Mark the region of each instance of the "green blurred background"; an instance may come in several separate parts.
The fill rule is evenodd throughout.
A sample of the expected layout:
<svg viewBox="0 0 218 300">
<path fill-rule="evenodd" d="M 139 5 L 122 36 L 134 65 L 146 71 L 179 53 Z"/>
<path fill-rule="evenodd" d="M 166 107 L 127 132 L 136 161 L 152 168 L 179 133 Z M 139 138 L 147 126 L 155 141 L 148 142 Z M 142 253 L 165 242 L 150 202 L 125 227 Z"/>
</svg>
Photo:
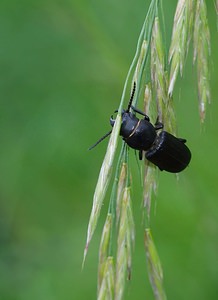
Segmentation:
<svg viewBox="0 0 218 300">
<path fill-rule="evenodd" d="M 12 1 L 0 0 L 0 93 L 1 99 L 0 122 L 0 269 L 0 300 L 96 299 L 97 250 L 108 203 L 106 198 L 100 222 L 90 247 L 85 267 L 81 272 L 81 265 L 88 221 L 92 203 L 92 197 L 107 143 L 103 143 L 90 153 L 86 149 L 109 129 L 108 117 L 118 106 L 125 78 L 134 54 L 137 40 L 150 1 L 108 1 L 66 0 Z M 178 81 L 174 96 L 180 136 L 186 137 L 193 154 L 191 165 L 180 177 L 178 182 L 172 174 L 161 173 L 157 199 L 152 208 L 152 222 L 153 236 L 163 265 L 165 287 L 169 299 L 217 299 L 218 291 L 218 217 L 217 150 L 218 146 L 217 129 L 218 104 L 216 100 L 218 92 L 218 35 L 216 25 L 216 16 L 213 1 L 207 1 L 212 44 L 211 71 L 212 105 L 208 107 L 205 125 L 201 128 L 199 119 L 195 69 L 192 65 L 191 54 L 187 61 L 184 78 Z M 147 275 L 144 250 L 141 205 L 141 192 L 138 172 L 133 169 L 133 206 L 136 219 L 136 244 L 133 263 L 132 281 L 128 284 L 125 299 L 153 299 Z M 176 1 L 165 0 L 163 5 L 166 16 L 166 37 L 169 44 Z M 133 151 L 131 164 L 135 164 Z"/>
</svg>

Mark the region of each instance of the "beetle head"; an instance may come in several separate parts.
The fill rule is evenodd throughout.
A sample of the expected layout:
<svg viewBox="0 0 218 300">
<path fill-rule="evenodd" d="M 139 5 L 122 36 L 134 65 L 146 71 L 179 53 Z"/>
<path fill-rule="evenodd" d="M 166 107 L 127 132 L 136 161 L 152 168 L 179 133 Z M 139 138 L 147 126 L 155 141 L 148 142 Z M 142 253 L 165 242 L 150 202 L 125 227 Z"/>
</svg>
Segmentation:
<svg viewBox="0 0 218 300">
<path fill-rule="evenodd" d="M 121 125 L 120 134 L 123 138 L 128 138 L 132 133 L 136 127 L 139 120 L 134 114 L 130 112 L 124 111 L 122 114 L 122 121 Z"/>
<path fill-rule="evenodd" d="M 133 99 L 136 88 L 136 83 L 134 82 L 133 88 L 129 102 L 127 109 L 122 111 L 122 122 L 120 131 L 120 135 L 124 137 L 124 138 L 129 136 L 132 132 L 132 131 L 135 127 L 134 128 L 135 124 L 139 121 L 138 120 L 131 112 L 130 114 L 130 110 L 132 103 Z M 101 138 L 92 146 L 88 149 L 90 150 L 94 148 L 96 146 L 103 140 L 108 136 L 111 134 L 112 130 L 111 130 L 107 133 Z M 115 123 L 115 119 L 113 119 L 113 114 L 110 119 L 110 123 L 112 127 L 113 127 Z M 118 111 L 119 110 L 114 111 L 117 113 Z M 137 119 L 137 122 L 136 121 Z"/>
</svg>

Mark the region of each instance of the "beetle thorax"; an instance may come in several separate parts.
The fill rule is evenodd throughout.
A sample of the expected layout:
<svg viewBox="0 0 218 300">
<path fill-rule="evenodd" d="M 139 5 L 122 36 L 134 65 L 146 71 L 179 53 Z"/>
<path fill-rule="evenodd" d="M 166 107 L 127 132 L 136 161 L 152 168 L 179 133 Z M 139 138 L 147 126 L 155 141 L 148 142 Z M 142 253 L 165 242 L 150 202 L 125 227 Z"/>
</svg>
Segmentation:
<svg viewBox="0 0 218 300">
<path fill-rule="evenodd" d="M 128 145 L 132 148 L 138 150 L 142 150 L 146 151 L 151 147 L 155 140 L 157 136 L 156 131 L 153 125 L 147 120 L 143 119 L 139 120 L 136 116 L 131 113 L 123 112 L 122 117 L 122 122 L 121 127 L 120 134 Z"/>
<path fill-rule="evenodd" d="M 139 120 L 135 115 L 131 113 L 123 112 L 122 115 L 122 122 L 120 132 L 120 134 L 124 139 L 129 137 L 134 131 L 139 121 Z"/>
</svg>

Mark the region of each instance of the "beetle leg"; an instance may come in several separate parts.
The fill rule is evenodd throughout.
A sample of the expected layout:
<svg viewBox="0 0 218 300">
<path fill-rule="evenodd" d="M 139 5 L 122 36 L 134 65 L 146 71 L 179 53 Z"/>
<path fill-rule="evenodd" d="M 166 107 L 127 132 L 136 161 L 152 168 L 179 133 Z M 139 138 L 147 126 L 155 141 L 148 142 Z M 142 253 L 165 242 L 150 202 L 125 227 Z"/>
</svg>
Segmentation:
<svg viewBox="0 0 218 300">
<path fill-rule="evenodd" d="M 143 118 L 149 122 L 150 120 L 148 116 L 142 111 L 138 109 L 133 106 L 130 107 L 134 110 L 133 111 L 142 115 L 146 118 Z"/>
<path fill-rule="evenodd" d="M 160 122 L 157 123 L 156 121 L 154 128 L 155 126 L 155 130 L 158 130 L 163 128 L 164 127 L 162 123 Z"/>
<path fill-rule="evenodd" d="M 155 123 L 155 127 L 154 125 L 156 131 L 157 130 L 164 128 L 162 127 L 164 127 L 162 122 L 159 121 L 159 117 L 157 117 L 157 119 Z"/>
<path fill-rule="evenodd" d="M 183 143 L 186 143 L 186 139 L 181 138 L 177 138 Z"/>
<path fill-rule="evenodd" d="M 139 150 L 139 160 L 142 160 L 143 152 L 142 150 Z"/>
<path fill-rule="evenodd" d="M 115 121 L 115 119 L 113 119 L 113 114 L 110 119 L 110 123 L 113 128 Z"/>
</svg>

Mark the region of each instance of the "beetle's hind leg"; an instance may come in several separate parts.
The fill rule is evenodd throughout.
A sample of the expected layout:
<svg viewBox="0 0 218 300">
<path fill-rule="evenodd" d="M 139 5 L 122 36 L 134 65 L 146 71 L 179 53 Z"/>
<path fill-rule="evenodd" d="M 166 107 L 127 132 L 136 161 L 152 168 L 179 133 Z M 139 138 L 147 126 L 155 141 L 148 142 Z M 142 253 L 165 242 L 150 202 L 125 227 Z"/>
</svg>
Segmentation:
<svg viewBox="0 0 218 300">
<path fill-rule="evenodd" d="M 186 143 L 187 141 L 187 140 L 182 138 L 178 138 L 182 143 Z"/>
<path fill-rule="evenodd" d="M 159 121 L 159 117 L 157 117 L 157 119 L 154 125 L 155 129 L 156 130 L 163 129 L 164 126 L 162 122 Z"/>
</svg>

